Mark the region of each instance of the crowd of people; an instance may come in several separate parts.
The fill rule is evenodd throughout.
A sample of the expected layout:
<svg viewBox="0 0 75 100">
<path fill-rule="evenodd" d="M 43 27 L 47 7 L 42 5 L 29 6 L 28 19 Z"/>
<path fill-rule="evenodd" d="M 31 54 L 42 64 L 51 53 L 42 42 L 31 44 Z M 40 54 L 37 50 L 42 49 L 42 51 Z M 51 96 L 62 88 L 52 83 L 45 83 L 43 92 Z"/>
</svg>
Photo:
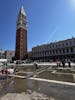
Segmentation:
<svg viewBox="0 0 75 100">
<path fill-rule="evenodd" d="M 71 67 L 71 62 L 69 58 L 67 61 L 64 59 L 61 61 L 57 61 L 57 65 L 58 67 L 62 66 L 65 67 L 65 64 L 68 63 L 68 67 Z"/>
</svg>

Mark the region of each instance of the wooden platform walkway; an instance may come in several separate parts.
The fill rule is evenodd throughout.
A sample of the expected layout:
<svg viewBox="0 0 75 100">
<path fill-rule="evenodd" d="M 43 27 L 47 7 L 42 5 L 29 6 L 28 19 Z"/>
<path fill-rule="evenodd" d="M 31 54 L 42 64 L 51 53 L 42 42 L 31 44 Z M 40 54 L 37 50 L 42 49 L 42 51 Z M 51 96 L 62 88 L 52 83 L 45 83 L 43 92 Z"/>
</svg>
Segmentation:
<svg viewBox="0 0 75 100">
<path fill-rule="evenodd" d="M 36 78 L 30 77 L 29 79 L 33 80 L 46 82 L 58 84 L 65 85 L 75 86 L 75 83 L 67 82 L 60 81 L 52 80 L 44 79 L 40 78 Z"/>
<path fill-rule="evenodd" d="M 7 74 L 1 74 L 0 77 L 5 77 L 3 76 L 11 77 L 20 78 L 24 79 L 28 77 L 27 76 L 23 76 L 11 74 L 10 76 L 10 74 L 6 75 Z"/>
<path fill-rule="evenodd" d="M 23 79 L 28 78 L 26 76 L 14 75 L 7 75 L 9 76 L 17 78 L 22 78 Z"/>
<path fill-rule="evenodd" d="M 11 77 L 19 78 L 23 79 L 27 79 L 39 81 L 47 82 L 51 83 L 64 85 L 75 86 L 75 83 L 67 82 L 60 81 L 54 80 L 50 80 L 46 79 L 38 78 L 31 77 L 31 75 L 24 76 L 16 75 L 15 75 L 11 74 L 13 75 L 8 75 L 7 76 Z M 4 74 L 1 76 L 5 76 L 7 75 Z"/>
</svg>

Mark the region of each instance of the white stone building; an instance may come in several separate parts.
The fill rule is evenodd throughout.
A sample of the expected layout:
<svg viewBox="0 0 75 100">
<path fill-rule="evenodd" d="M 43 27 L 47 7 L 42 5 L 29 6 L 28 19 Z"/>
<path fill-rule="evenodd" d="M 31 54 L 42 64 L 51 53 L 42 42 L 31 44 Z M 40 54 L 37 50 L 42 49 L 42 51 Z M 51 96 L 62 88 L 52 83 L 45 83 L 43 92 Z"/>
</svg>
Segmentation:
<svg viewBox="0 0 75 100">
<path fill-rule="evenodd" d="M 38 46 L 32 48 L 32 59 L 35 60 L 48 61 L 53 60 L 53 61 L 65 59 L 68 60 L 69 59 L 73 61 L 75 60 L 75 38 L 73 38 L 65 40 L 52 43 L 48 44 L 46 44 Z"/>
</svg>

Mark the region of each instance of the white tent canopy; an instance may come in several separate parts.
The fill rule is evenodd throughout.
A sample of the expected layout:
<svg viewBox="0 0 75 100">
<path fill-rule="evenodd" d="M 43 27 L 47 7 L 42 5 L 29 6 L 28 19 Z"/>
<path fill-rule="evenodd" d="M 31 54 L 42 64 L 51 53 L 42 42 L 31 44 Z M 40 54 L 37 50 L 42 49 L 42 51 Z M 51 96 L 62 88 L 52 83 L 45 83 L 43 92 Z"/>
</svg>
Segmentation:
<svg viewBox="0 0 75 100">
<path fill-rule="evenodd" d="M 7 59 L 0 59 L 0 63 L 3 62 L 7 62 Z"/>
</svg>

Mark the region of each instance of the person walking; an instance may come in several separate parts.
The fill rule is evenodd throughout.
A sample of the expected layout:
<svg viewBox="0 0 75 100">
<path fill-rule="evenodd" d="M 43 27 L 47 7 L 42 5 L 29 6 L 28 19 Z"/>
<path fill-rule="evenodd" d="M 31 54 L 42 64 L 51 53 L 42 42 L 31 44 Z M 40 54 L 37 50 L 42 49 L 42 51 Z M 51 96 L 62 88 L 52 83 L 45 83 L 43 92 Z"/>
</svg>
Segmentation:
<svg viewBox="0 0 75 100">
<path fill-rule="evenodd" d="M 71 62 L 69 58 L 68 61 L 68 66 L 71 67 Z"/>
<path fill-rule="evenodd" d="M 62 62 L 62 66 L 65 67 L 65 59 L 63 59 Z"/>
</svg>

